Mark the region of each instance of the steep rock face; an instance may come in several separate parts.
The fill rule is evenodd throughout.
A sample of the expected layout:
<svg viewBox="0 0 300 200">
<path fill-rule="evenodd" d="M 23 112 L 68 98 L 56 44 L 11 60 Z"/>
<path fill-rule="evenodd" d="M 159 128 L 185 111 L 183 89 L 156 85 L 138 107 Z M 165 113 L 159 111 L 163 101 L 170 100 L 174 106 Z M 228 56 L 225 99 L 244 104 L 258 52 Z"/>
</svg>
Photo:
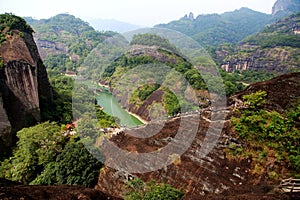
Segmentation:
<svg viewBox="0 0 300 200">
<path fill-rule="evenodd" d="M 9 137 L 11 130 L 11 125 L 9 120 L 8 119 L 8 115 L 7 117 L 6 111 L 3 106 L 3 101 L 1 93 L 0 94 L 0 145 L 1 147 L 5 145 L 6 143 L 10 143 L 12 141 L 8 141 L 4 140 L 7 139 L 9 140 L 11 138 Z M 0 150 L 0 156 L 2 153 L 0 148 Z"/>
<path fill-rule="evenodd" d="M 143 119 L 147 121 L 151 121 L 151 114 L 149 109 L 149 105 L 150 106 L 155 103 L 163 103 L 163 99 L 164 91 L 160 90 L 156 90 L 145 100 L 141 106 L 138 106 L 134 103 L 130 104 L 128 110 L 133 113 L 137 114 L 139 116 Z"/>
<path fill-rule="evenodd" d="M 186 195 L 184 199 L 202 199 L 207 194 L 219 194 L 227 190 L 233 190 L 243 188 L 246 183 L 250 180 L 249 170 L 251 163 L 247 160 L 241 163 L 228 160 L 224 154 L 223 149 L 230 144 L 238 142 L 237 140 L 230 138 L 227 134 L 230 128 L 227 121 L 211 121 L 209 115 L 217 115 L 225 110 L 212 113 L 207 110 L 202 113 L 200 120 L 198 115 L 191 115 L 184 118 L 175 118 L 165 123 L 163 127 L 159 124 L 150 124 L 145 128 L 128 131 L 112 138 L 111 141 L 121 149 L 131 152 L 146 153 L 156 151 L 165 146 L 171 141 L 175 141 L 175 136 L 182 122 L 190 124 L 188 127 L 193 127 L 195 123 L 199 123 L 199 130 L 186 129 L 187 132 L 196 130 L 197 134 L 187 151 L 181 156 L 174 158 L 174 163 L 162 169 L 146 173 L 130 174 L 122 169 L 118 170 L 106 167 L 101 171 L 98 182 L 97 188 L 114 196 L 123 197 L 126 192 L 126 189 L 123 184 L 132 177 L 138 177 L 145 181 L 156 180 L 154 181 L 167 183 L 184 191 Z M 210 125 L 221 126 L 225 123 L 224 130 L 212 151 L 206 157 L 200 158 L 204 147 L 203 142 L 207 131 Z M 136 138 L 131 135 L 138 133 L 150 131 L 159 130 L 157 135 L 144 139 Z M 149 160 L 142 165 L 148 168 L 158 160 Z M 211 135 L 206 138 L 207 141 L 214 141 L 216 135 Z M 111 157 L 114 152 L 104 152 L 105 156 Z M 189 142 L 187 141 L 176 141 L 179 142 Z"/>
<path fill-rule="evenodd" d="M 272 8 L 272 15 L 275 15 L 280 12 L 285 12 L 289 14 L 300 11 L 300 1 L 298 0 L 277 0 Z"/>
<path fill-rule="evenodd" d="M 228 72 L 232 72 L 236 70 L 244 71 L 245 70 L 251 70 L 258 71 L 262 70 L 267 71 L 273 71 L 287 73 L 290 69 L 295 68 L 299 68 L 299 63 L 295 62 L 292 62 L 294 56 L 295 56 L 299 53 L 299 49 L 285 48 L 280 47 L 272 48 L 261 49 L 253 46 L 250 51 L 252 52 L 244 55 L 240 55 L 239 58 L 232 58 L 222 63 L 221 63 L 220 67 L 224 70 Z"/>
<path fill-rule="evenodd" d="M 258 83 L 251 85 L 245 90 L 233 96 L 228 99 L 228 107 L 215 111 L 208 109 L 202 111 L 200 115 L 192 114 L 185 117 L 177 117 L 168 121 L 163 124 L 149 124 L 144 128 L 128 130 L 109 139 L 119 148 L 129 152 L 147 153 L 159 150 L 168 145 L 171 141 L 175 141 L 177 132 L 182 122 L 186 122 L 188 127 L 193 127 L 193 125 L 199 123 L 199 127 L 196 135 L 187 151 L 180 156 L 175 158 L 172 164 L 162 169 L 145 173 L 131 174 L 123 170 L 122 168 L 118 170 L 105 166 L 99 176 L 97 188 L 109 194 L 122 197 L 126 194 L 125 182 L 137 177 L 145 181 L 154 180 L 157 182 L 165 182 L 185 192 L 185 199 L 260 199 L 264 198 L 269 199 L 290 199 L 279 194 L 276 197 L 267 192 L 272 189 L 272 181 L 264 185 L 254 178 L 252 172 L 255 163 L 252 159 L 230 160 L 226 157 L 225 149 L 232 145 L 237 146 L 243 145 L 238 139 L 234 138 L 232 133 L 229 119 L 234 108 L 240 102 L 243 95 L 255 92 L 259 90 L 263 90 L 267 92 L 267 106 L 272 110 L 277 110 L 281 112 L 289 108 L 293 102 L 298 101 L 300 97 L 300 73 L 294 73 L 274 78 L 269 81 Z M 204 136 L 209 141 L 216 139 L 214 134 L 206 133 L 210 126 L 216 128 L 221 126 L 224 125 L 220 136 L 210 152 L 204 157 L 200 157 L 204 147 Z M 157 134 L 148 138 L 138 138 L 133 136 L 140 134 L 146 133 L 150 130 L 159 132 Z M 152 160 L 142 163 L 136 163 L 137 167 L 141 165 L 151 167 L 157 160 Z M 218 117 L 214 118 L 220 120 L 212 120 L 214 115 L 219 116 L 222 112 L 226 113 L 225 121 Z M 108 158 L 114 157 L 115 151 L 107 151 L 103 154 Z M 185 131 L 193 131 L 188 128 Z"/>
<path fill-rule="evenodd" d="M 16 130 L 20 129 L 22 127 L 26 126 L 27 122 L 24 121 L 24 118 L 29 121 L 40 121 L 39 97 L 38 96 L 37 71 L 36 67 L 33 66 L 28 63 L 24 62 L 16 61 L 10 61 L 5 64 L 3 71 L 1 73 L 1 77 L 3 84 L 1 88 L 3 93 L 4 101 L 4 106 L 6 109 L 12 124 L 12 128 Z"/>
<path fill-rule="evenodd" d="M 35 34 L 37 45 L 41 56 L 44 60 L 47 56 L 47 55 L 54 54 L 67 54 L 67 46 L 63 43 L 55 42 L 44 40 L 39 40 L 38 37 L 40 36 L 36 35 Z"/>
<path fill-rule="evenodd" d="M 259 82 L 251 85 L 243 91 L 236 94 L 229 98 L 229 104 L 231 104 L 238 99 L 242 100 L 242 96 L 253 93 L 260 90 L 267 92 L 267 102 L 266 107 L 271 110 L 275 110 L 280 113 L 284 112 L 295 103 L 300 100 L 300 73 L 294 73 L 290 74 L 286 74 L 272 79 L 264 82 Z"/>
<path fill-rule="evenodd" d="M 275 23 L 266 27 L 263 31 L 255 35 L 249 37 L 244 40 L 233 50 L 228 51 L 223 50 L 218 52 L 218 58 L 224 58 L 220 66 L 224 71 L 231 72 L 237 70 L 252 70 L 257 71 L 261 70 L 266 71 L 284 73 L 290 72 L 290 70 L 299 69 L 299 63 L 300 47 L 299 49 L 300 42 L 299 27 L 300 13 L 291 15 L 288 17 L 283 18 Z"/>
<path fill-rule="evenodd" d="M 1 106 L 2 113 L 7 114 L 7 119 L 4 124 L 6 125 L 10 125 L 11 133 L 13 134 L 6 135 L 7 137 L 1 139 L 11 141 L 15 132 L 16 132 L 24 127 L 32 125 L 41 120 L 41 108 L 52 99 L 52 92 L 46 71 L 38 52 L 36 45 L 31 34 L 17 30 L 12 30 L 10 35 L 6 35 L 6 41 L 3 42 L 0 47 L 0 53 L 3 64 L 2 68 L 0 70 L 0 90 L 2 94 L 3 106 Z M 5 144 L 9 146 L 10 142 Z M 0 128 L 4 128 L 4 125 Z"/>
</svg>

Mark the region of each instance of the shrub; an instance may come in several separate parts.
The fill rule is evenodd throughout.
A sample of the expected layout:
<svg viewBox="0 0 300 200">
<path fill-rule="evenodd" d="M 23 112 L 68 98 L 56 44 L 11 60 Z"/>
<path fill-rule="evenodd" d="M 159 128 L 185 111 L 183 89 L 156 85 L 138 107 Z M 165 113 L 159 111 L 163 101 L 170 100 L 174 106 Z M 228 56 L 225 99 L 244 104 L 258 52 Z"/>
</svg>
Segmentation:
<svg viewBox="0 0 300 200">
<path fill-rule="evenodd" d="M 183 198 L 184 194 L 183 192 L 175 188 L 170 185 L 162 183 L 157 184 L 153 181 L 148 181 L 150 182 L 145 183 L 140 179 L 133 179 L 135 180 L 128 181 L 126 184 L 128 191 L 125 197 L 125 200 L 174 200 L 178 200 Z"/>
</svg>

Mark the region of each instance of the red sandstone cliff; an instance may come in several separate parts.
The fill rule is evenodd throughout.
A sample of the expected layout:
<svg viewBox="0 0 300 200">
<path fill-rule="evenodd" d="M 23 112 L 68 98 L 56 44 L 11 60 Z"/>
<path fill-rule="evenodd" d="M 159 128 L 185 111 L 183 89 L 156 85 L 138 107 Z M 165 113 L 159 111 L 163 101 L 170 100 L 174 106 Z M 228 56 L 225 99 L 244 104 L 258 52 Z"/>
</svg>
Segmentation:
<svg viewBox="0 0 300 200">
<path fill-rule="evenodd" d="M 16 132 L 24 127 L 30 126 L 41 120 L 41 111 L 46 103 L 52 100 L 52 92 L 45 67 L 41 59 L 31 33 L 21 31 L 16 29 L 12 29 L 8 32 L 5 28 L 2 33 L 5 37 L 5 41 L 0 44 L 0 58 L 2 64 L 0 68 L 0 142 L 1 146 L 0 155 L 5 148 L 10 146 Z"/>
<path fill-rule="evenodd" d="M 233 96 L 228 99 L 229 107 L 219 110 L 207 109 L 201 112 L 201 115 L 194 114 L 169 120 L 164 124 L 154 123 L 138 129 L 128 130 L 111 138 L 110 141 L 119 148 L 128 152 L 145 153 L 153 152 L 158 150 L 161 151 L 170 143 L 176 141 L 176 136 L 182 122 L 186 124 L 184 132 L 196 131 L 195 137 L 186 152 L 181 155 L 174 158 L 173 163 L 161 169 L 143 173 L 131 173 L 126 171 L 125 166 L 117 170 L 105 165 L 99 176 L 97 188 L 108 194 L 116 196 L 123 197 L 126 192 L 125 182 L 134 178 L 140 178 L 145 181 L 154 180 L 157 182 L 165 182 L 185 192 L 185 199 L 294 199 L 299 198 L 299 194 L 288 194 L 274 193 L 273 187 L 276 187 L 276 183 L 271 182 L 267 184 L 263 180 L 257 181 L 251 172 L 253 164 L 253 159 L 246 159 L 238 161 L 228 159 L 224 150 L 231 145 L 243 145 L 240 141 L 233 136 L 229 119 L 235 102 L 241 101 L 241 96 L 260 90 L 267 91 L 267 108 L 281 112 L 300 99 L 300 73 L 294 73 L 275 78 L 271 80 L 250 85 L 247 89 Z M 136 168 L 141 167 L 149 168 L 157 162 L 164 162 L 158 158 L 141 163 L 137 159 L 135 163 Z M 203 148 L 205 148 L 205 137 L 213 146 L 212 150 L 206 156 L 202 157 Z M 116 151 L 103 151 L 108 160 L 113 158 L 113 162 L 119 162 L 121 159 L 115 156 Z M 140 134 L 147 133 L 154 130 L 157 134 L 148 138 L 139 138 L 133 136 Z M 214 136 L 214 132 L 224 125 L 218 138 Z M 187 137 L 177 143 L 189 143 L 189 138 Z M 198 130 L 190 130 L 195 124 L 199 124 Z M 226 113 L 225 119 L 219 119 L 218 115 L 222 116 L 222 113 Z M 108 143 L 104 141 L 103 145 L 104 149 Z M 217 116 L 213 120 L 213 115 Z M 217 143 L 212 143 L 215 139 Z M 211 127 L 211 131 L 207 130 Z"/>
</svg>

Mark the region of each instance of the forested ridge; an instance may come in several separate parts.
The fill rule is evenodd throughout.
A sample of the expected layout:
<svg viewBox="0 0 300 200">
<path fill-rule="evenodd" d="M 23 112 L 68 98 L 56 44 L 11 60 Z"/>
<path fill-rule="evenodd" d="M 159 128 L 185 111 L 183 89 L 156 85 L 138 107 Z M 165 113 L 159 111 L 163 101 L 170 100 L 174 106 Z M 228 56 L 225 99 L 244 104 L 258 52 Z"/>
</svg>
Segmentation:
<svg viewBox="0 0 300 200">
<path fill-rule="evenodd" d="M 111 36 L 116 33 L 108 31 L 106 32 L 101 32 L 97 31 L 86 22 L 74 16 L 67 14 L 60 14 L 48 19 L 36 20 L 29 18 L 24 18 L 32 27 L 35 32 L 34 36 L 39 48 L 42 57 L 47 68 L 49 73 L 64 73 L 68 70 L 69 71 L 75 71 L 82 63 L 85 58 L 90 52 L 94 48 L 100 43 L 104 41 L 106 38 Z"/>
</svg>

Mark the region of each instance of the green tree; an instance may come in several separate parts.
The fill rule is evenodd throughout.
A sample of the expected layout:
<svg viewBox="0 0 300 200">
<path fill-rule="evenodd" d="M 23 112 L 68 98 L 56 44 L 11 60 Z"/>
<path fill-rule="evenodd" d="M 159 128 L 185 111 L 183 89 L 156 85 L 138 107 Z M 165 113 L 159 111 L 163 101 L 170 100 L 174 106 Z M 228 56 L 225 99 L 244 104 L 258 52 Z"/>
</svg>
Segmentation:
<svg viewBox="0 0 300 200">
<path fill-rule="evenodd" d="M 103 164 L 93 157 L 84 146 L 81 142 L 76 142 L 74 143 L 68 143 L 66 147 L 62 153 L 58 156 L 56 161 L 57 163 L 56 170 L 57 180 L 58 184 L 78 185 L 82 185 L 88 187 L 92 187 L 96 185 L 98 176 L 102 165 Z"/>
<path fill-rule="evenodd" d="M 44 169 L 49 162 L 55 161 L 57 155 L 61 153 L 64 146 L 66 142 L 66 138 L 61 134 L 61 128 L 54 122 L 45 122 L 29 128 L 25 128 L 21 130 L 16 134 L 19 139 L 17 143 L 17 147 L 13 154 L 13 156 L 3 162 L 0 168 L 0 176 L 14 181 L 18 181 L 27 184 L 34 180 L 39 173 Z"/>
<path fill-rule="evenodd" d="M 0 30 L 1 32 L 5 30 L 7 32 L 16 29 L 20 31 L 22 31 L 31 34 L 34 32 L 32 28 L 28 25 L 24 19 L 18 16 L 14 15 L 10 13 L 6 13 L 4 14 L 0 14 Z"/>
<path fill-rule="evenodd" d="M 68 143 L 62 152 L 57 158 L 55 162 L 49 163 L 41 175 L 36 178 L 31 184 L 54 185 L 59 185 L 63 184 L 72 185 L 82 185 L 86 187 L 92 187 L 96 185 L 99 173 L 101 168 L 103 164 L 92 156 L 90 153 L 80 141 L 73 141 Z"/>
</svg>

